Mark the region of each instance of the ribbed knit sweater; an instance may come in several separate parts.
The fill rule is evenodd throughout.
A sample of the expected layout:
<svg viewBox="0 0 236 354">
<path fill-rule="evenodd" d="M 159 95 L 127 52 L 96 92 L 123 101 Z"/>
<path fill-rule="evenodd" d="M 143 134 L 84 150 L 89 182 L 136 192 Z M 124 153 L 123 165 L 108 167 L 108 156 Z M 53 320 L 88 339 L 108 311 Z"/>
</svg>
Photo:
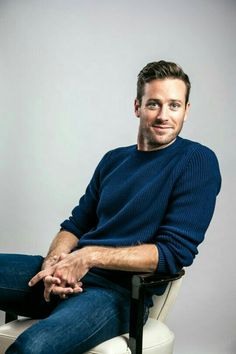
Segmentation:
<svg viewBox="0 0 236 354">
<path fill-rule="evenodd" d="M 158 247 L 159 258 L 157 272 L 166 273 L 175 273 L 183 267 L 189 266 L 198 252 L 197 247 L 202 241 L 213 214 L 217 195 L 220 189 L 221 180 L 218 163 L 215 154 L 208 148 L 198 143 L 178 137 L 174 143 L 163 149 L 147 152 L 137 150 L 137 146 L 122 147 L 108 152 L 99 163 L 85 193 L 80 200 L 79 205 L 73 209 L 72 216 L 61 224 L 62 229 L 68 230 L 79 238 L 78 249 L 87 245 L 110 246 L 129 246 L 141 244 L 154 244 Z M 123 272 L 107 270 L 95 270 L 110 277 L 122 282 Z"/>
</svg>

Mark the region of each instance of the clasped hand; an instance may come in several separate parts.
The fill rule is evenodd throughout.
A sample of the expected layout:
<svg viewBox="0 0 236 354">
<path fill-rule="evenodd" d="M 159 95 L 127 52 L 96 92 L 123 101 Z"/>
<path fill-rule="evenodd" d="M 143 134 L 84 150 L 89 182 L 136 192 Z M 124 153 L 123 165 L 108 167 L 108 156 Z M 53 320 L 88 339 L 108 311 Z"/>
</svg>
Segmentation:
<svg viewBox="0 0 236 354">
<path fill-rule="evenodd" d="M 65 299 L 68 295 L 82 292 L 83 291 L 81 279 L 89 270 L 86 264 L 81 256 L 81 250 L 78 250 L 68 254 L 63 253 L 59 256 L 55 256 L 51 259 L 46 260 L 45 263 L 44 269 L 37 273 L 29 282 L 29 286 L 33 286 L 39 282 L 40 280 L 44 280 L 44 297 L 47 302 L 50 301 L 50 294 L 58 295 L 60 298 Z"/>
</svg>

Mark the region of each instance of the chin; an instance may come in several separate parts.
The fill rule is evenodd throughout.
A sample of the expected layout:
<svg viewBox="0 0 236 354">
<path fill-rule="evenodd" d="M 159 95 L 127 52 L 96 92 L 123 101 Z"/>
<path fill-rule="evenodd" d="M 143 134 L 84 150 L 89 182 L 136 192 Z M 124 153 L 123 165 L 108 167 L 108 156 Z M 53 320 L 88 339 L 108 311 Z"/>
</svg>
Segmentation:
<svg viewBox="0 0 236 354">
<path fill-rule="evenodd" d="M 177 135 L 171 135 L 167 136 L 163 135 L 164 136 L 157 136 L 156 139 L 155 138 L 157 144 L 164 145 L 170 144 L 172 142 L 176 139 Z"/>
<path fill-rule="evenodd" d="M 155 143 L 157 146 L 161 146 L 170 144 L 175 138 L 171 139 L 159 139 L 155 141 Z"/>
</svg>

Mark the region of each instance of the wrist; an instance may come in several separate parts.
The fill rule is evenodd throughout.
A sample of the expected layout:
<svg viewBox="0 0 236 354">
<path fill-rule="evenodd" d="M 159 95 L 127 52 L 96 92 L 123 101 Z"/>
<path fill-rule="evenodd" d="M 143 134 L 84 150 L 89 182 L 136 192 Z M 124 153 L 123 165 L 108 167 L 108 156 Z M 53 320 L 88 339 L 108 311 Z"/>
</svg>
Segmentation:
<svg viewBox="0 0 236 354">
<path fill-rule="evenodd" d="M 101 257 L 102 247 L 94 246 L 87 246 L 79 250 L 79 252 L 82 252 L 82 257 L 85 263 L 85 266 L 89 269 L 93 268 L 94 267 L 98 267 L 99 265 L 99 260 Z"/>
<path fill-rule="evenodd" d="M 52 266 L 58 261 L 59 257 L 59 255 L 58 257 L 55 253 L 54 255 L 47 255 L 44 260 L 42 264 L 42 265 L 41 269 L 43 270 L 47 268 L 48 267 Z"/>
<path fill-rule="evenodd" d="M 44 268 L 50 267 L 54 265 L 60 261 L 63 257 L 63 254 L 65 254 L 65 252 L 57 250 L 51 252 L 46 256 L 42 265 L 42 270 L 46 269 Z"/>
</svg>

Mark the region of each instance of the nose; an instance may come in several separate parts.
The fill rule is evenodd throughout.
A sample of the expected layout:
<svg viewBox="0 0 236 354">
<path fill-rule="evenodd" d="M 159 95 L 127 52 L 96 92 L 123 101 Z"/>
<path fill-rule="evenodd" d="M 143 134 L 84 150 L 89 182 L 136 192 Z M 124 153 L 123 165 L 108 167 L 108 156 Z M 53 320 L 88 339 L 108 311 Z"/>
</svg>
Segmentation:
<svg viewBox="0 0 236 354">
<path fill-rule="evenodd" d="M 164 121 L 168 120 L 168 107 L 164 105 L 162 105 L 158 111 L 157 115 L 157 119 L 160 120 Z"/>
</svg>

